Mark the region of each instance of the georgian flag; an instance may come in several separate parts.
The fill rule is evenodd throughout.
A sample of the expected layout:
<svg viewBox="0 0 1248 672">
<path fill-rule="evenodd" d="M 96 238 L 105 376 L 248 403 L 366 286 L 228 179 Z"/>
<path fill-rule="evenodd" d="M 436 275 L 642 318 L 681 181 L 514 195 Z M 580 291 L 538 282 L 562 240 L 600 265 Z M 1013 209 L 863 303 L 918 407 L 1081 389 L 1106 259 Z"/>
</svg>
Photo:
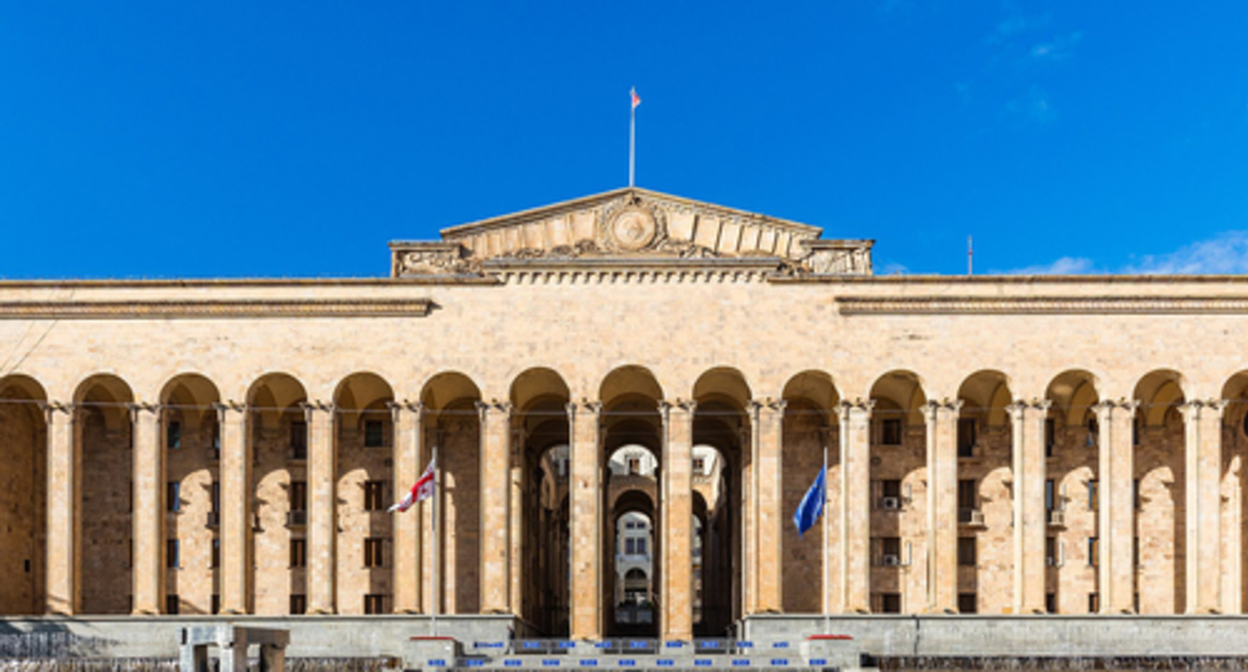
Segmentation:
<svg viewBox="0 0 1248 672">
<path fill-rule="evenodd" d="M 432 459 L 425 471 L 399 503 L 391 507 L 387 512 L 405 512 L 416 503 L 432 496 L 435 488 L 435 480 L 434 473 L 435 465 Z"/>
<path fill-rule="evenodd" d="M 630 90 L 632 108 L 634 109 L 641 104 L 641 100 L 634 88 Z"/>
</svg>

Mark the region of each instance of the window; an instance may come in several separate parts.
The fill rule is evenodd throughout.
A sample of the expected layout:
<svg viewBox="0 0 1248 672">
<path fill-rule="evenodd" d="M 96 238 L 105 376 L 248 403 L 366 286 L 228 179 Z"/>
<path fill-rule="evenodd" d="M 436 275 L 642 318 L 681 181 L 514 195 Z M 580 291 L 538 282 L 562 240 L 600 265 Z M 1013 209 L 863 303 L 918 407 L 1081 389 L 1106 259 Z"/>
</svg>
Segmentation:
<svg viewBox="0 0 1248 672">
<path fill-rule="evenodd" d="M 1135 536 L 1133 539 L 1132 551 L 1133 555 L 1133 566 L 1139 567 L 1141 564 L 1139 537 Z"/>
<path fill-rule="evenodd" d="M 977 566 L 977 546 L 975 537 L 959 537 L 957 549 L 958 564 L 962 566 Z"/>
<path fill-rule="evenodd" d="M 385 481 L 376 480 L 374 481 L 366 481 L 364 485 L 364 508 L 368 511 L 381 511 L 386 509 L 384 501 Z"/>
<path fill-rule="evenodd" d="M 1138 511 L 1142 508 L 1142 501 L 1140 495 L 1140 479 L 1133 479 L 1132 488 L 1133 508 Z"/>
<path fill-rule="evenodd" d="M 166 511 L 175 513 L 180 511 L 181 502 L 180 497 L 180 481 L 168 481 L 166 491 Z"/>
<path fill-rule="evenodd" d="M 180 567 L 180 545 L 178 539 L 174 538 L 166 540 L 166 566 L 169 568 L 176 568 Z"/>
<path fill-rule="evenodd" d="M 958 457 L 967 458 L 974 456 L 974 448 L 977 438 L 977 422 L 975 418 L 959 418 L 957 426 L 957 435 Z"/>
<path fill-rule="evenodd" d="M 1046 510 L 1049 511 L 1059 510 L 1056 499 L 1055 481 L 1052 479 L 1047 479 L 1045 482 L 1045 502 Z"/>
<path fill-rule="evenodd" d="M 1056 444 L 1056 427 L 1054 418 L 1046 418 L 1045 423 L 1045 457 L 1050 458 L 1054 456 L 1054 451 Z"/>
<path fill-rule="evenodd" d="M 289 566 L 292 568 L 301 568 L 306 566 L 306 540 L 301 538 L 293 538 L 289 540 L 289 551 L 290 559 Z"/>
<path fill-rule="evenodd" d="M 221 440 L 220 439 L 220 429 L 219 424 L 214 423 L 212 426 L 212 448 L 219 453 Z"/>
<path fill-rule="evenodd" d="M 385 443 L 384 430 L 384 422 L 380 420 L 369 420 L 364 422 L 364 447 L 369 448 L 376 448 L 383 447 Z"/>
<path fill-rule="evenodd" d="M 638 457 L 629 457 L 627 460 L 628 475 L 639 475 L 641 472 L 641 459 Z"/>
<path fill-rule="evenodd" d="M 383 538 L 372 537 L 364 539 L 364 567 L 383 567 Z"/>
<path fill-rule="evenodd" d="M 1248 413 L 1245 413 L 1243 421 L 1243 430 L 1246 436 L 1248 434 Z"/>
<path fill-rule="evenodd" d="M 693 457 L 693 473 L 696 475 L 700 474 L 704 474 L 706 469 L 705 458 L 701 457 Z"/>
<path fill-rule="evenodd" d="M 637 544 L 636 543 L 637 554 L 644 555 L 647 553 L 647 539 L 643 537 L 636 540 Z M 695 555 L 700 555 L 701 549 L 700 545 L 694 548 Z"/>
<path fill-rule="evenodd" d="M 1095 415 L 1089 415 L 1087 423 L 1087 434 L 1086 447 L 1092 448 L 1097 446 L 1099 442 L 1099 423 Z"/>
<path fill-rule="evenodd" d="M 384 613 L 384 595 L 378 594 L 366 594 L 364 597 L 364 613 L 371 615 Z"/>
<path fill-rule="evenodd" d="M 1057 548 L 1058 546 L 1056 537 L 1046 537 L 1045 550 L 1046 565 L 1054 567 L 1058 565 L 1058 555 Z"/>
<path fill-rule="evenodd" d="M 625 538 L 625 555 L 632 555 L 636 554 L 636 539 L 632 538 Z"/>
<path fill-rule="evenodd" d="M 1088 593 L 1088 613 L 1099 613 L 1099 594 L 1095 592 Z"/>
<path fill-rule="evenodd" d="M 212 614 L 218 614 L 220 611 L 220 596 L 217 594 L 213 594 L 211 597 L 211 606 L 210 606 Z"/>
<path fill-rule="evenodd" d="M 889 418 L 881 421 L 881 432 L 880 445 L 902 445 L 902 419 L 898 418 Z"/>
<path fill-rule="evenodd" d="M 900 499 L 901 495 L 901 481 L 898 479 L 888 479 L 880 481 L 882 497 L 890 497 Z"/>
<path fill-rule="evenodd" d="M 220 481 L 213 481 L 211 487 L 211 502 L 210 504 L 212 512 L 217 513 L 220 511 Z"/>
<path fill-rule="evenodd" d="M 167 594 L 165 598 L 165 613 L 171 615 L 175 615 L 179 614 L 180 601 L 178 596 L 175 592 L 174 594 Z"/>
<path fill-rule="evenodd" d="M 1098 481 L 1095 479 L 1091 479 L 1087 482 L 1088 488 L 1088 510 L 1093 511 L 1098 510 L 1098 488 Z"/>
<path fill-rule="evenodd" d="M 876 593 L 872 595 L 872 611 L 876 613 L 901 613 L 901 595 L 898 593 Z"/>
<path fill-rule="evenodd" d="M 220 540 L 215 538 L 212 540 L 210 560 L 210 568 L 218 568 L 220 563 Z"/>
<path fill-rule="evenodd" d="M 1097 537 L 1089 537 L 1088 542 L 1088 564 L 1091 566 L 1097 566 L 1099 563 L 1099 541 Z"/>
<path fill-rule="evenodd" d="M 899 537 L 892 536 L 888 537 L 879 537 L 871 539 L 873 550 L 873 555 L 876 566 L 895 566 L 900 564 L 901 545 Z"/>
<path fill-rule="evenodd" d="M 306 613 L 306 595 L 302 594 L 291 594 L 289 600 L 289 610 L 291 615 L 301 615 Z"/>
<path fill-rule="evenodd" d="M 958 596 L 958 611 L 962 614 L 976 614 L 978 610 L 977 607 L 977 593 L 960 593 Z"/>
<path fill-rule="evenodd" d="M 1049 592 L 1051 593 L 1046 593 L 1045 600 L 1045 609 L 1048 614 L 1057 614 L 1057 597 L 1056 593 Z"/>
<path fill-rule="evenodd" d="M 1140 446 L 1140 420 L 1138 416 L 1133 418 L 1132 427 L 1132 446 Z"/>
<path fill-rule="evenodd" d="M 291 511 L 306 511 L 307 503 L 307 496 L 306 481 L 291 481 L 289 485 L 289 507 Z"/>
<path fill-rule="evenodd" d="M 303 421 L 293 421 L 290 426 L 290 439 L 291 459 L 302 460 L 307 459 L 307 446 L 308 432 L 307 423 Z"/>
<path fill-rule="evenodd" d="M 977 508 L 977 495 L 976 480 L 972 479 L 960 479 L 958 482 L 958 508 L 964 510 L 973 510 Z"/>
<path fill-rule="evenodd" d="M 181 448 L 181 423 L 177 421 L 170 421 L 166 427 L 166 445 L 169 450 L 176 450 Z"/>
</svg>

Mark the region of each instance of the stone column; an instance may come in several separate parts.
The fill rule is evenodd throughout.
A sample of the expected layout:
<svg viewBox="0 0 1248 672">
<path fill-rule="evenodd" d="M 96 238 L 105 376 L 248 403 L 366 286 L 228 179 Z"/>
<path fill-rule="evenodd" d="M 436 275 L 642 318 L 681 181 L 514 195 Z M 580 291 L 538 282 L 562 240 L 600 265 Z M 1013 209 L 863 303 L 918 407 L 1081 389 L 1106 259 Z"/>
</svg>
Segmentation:
<svg viewBox="0 0 1248 672">
<path fill-rule="evenodd" d="M 511 404 L 495 400 L 489 403 L 477 402 L 480 418 L 480 487 L 481 613 L 509 613 L 509 504 L 510 456 L 509 445 Z"/>
<path fill-rule="evenodd" d="M 75 615 L 79 604 L 80 586 L 77 580 L 79 564 L 76 548 L 80 534 L 79 501 L 80 463 L 76 443 L 77 426 L 75 405 L 58 402 L 48 402 L 44 407 L 47 429 L 47 454 L 46 569 L 46 596 L 45 611 L 50 614 Z"/>
<path fill-rule="evenodd" d="M 162 541 L 165 516 L 164 495 L 164 477 L 160 406 L 148 404 L 130 404 L 130 409 L 134 435 L 134 445 L 132 465 L 133 509 L 132 515 L 133 539 L 132 583 L 133 587 L 133 615 L 161 614 L 164 582 L 163 546 Z"/>
<path fill-rule="evenodd" d="M 511 436 L 508 484 L 510 498 L 508 514 L 509 546 L 508 553 L 511 560 L 509 566 L 509 602 L 512 613 L 522 617 L 526 616 L 522 613 L 525 560 L 524 555 L 524 542 L 526 534 L 524 496 L 526 476 L 524 466 L 524 429 L 514 429 Z"/>
<path fill-rule="evenodd" d="M 1219 400 L 1194 400 L 1180 406 L 1185 422 L 1186 561 L 1186 612 L 1190 614 L 1218 613 L 1221 609 L 1219 596 L 1220 570 L 1221 446 L 1221 429 L 1222 415 L 1226 402 Z"/>
<path fill-rule="evenodd" d="M 426 502 L 420 502 L 406 512 L 393 514 L 394 551 L 394 613 L 419 613 L 421 609 L 423 546 L 420 530 L 421 512 Z M 427 461 L 422 444 L 422 423 L 424 412 L 423 403 L 390 403 L 395 433 L 393 455 L 394 463 L 393 480 L 395 501 L 401 500 L 420 476 L 423 463 Z"/>
<path fill-rule="evenodd" d="M 1242 614 L 1243 558 L 1241 553 L 1243 534 L 1243 508 L 1241 478 L 1244 457 L 1242 445 L 1237 439 L 1238 426 L 1237 421 L 1221 428 L 1225 469 L 1221 479 L 1222 505 L 1222 530 L 1221 613 L 1237 615 Z"/>
<path fill-rule="evenodd" d="M 307 531 L 308 569 L 307 578 L 308 614 L 333 614 L 336 610 L 336 582 L 335 541 L 337 528 L 336 513 L 336 489 L 335 408 L 333 404 L 321 402 L 303 404 L 308 434 L 308 477 L 309 507 Z"/>
<path fill-rule="evenodd" d="M 220 522 L 221 556 L 220 570 L 221 593 L 221 612 L 225 614 L 248 614 L 249 575 L 251 566 L 249 558 L 253 494 L 251 484 L 252 459 L 248 453 L 248 409 L 245 405 L 231 403 L 216 405 L 221 441 L 220 478 L 221 487 L 220 502 L 221 509 Z"/>
<path fill-rule="evenodd" d="M 860 400 L 852 402 L 842 402 L 840 406 L 840 457 L 841 471 L 840 506 L 841 520 L 840 577 L 841 612 L 868 613 L 870 609 L 870 432 L 871 410 L 875 402 Z"/>
<path fill-rule="evenodd" d="M 1013 610 L 1016 614 L 1045 612 L 1046 577 L 1045 548 L 1047 532 L 1044 486 L 1045 482 L 1045 427 L 1048 409 L 1052 403 L 1048 400 L 1033 399 L 1029 402 L 1018 401 L 1007 407 L 1012 421 L 1012 487 L 1014 571 Z"/>
<path fill-rule="evenodd" d="M 570 445 L 570 462 L 569 477 L 571 569 L 570 604 L 570 637 L 576 640 L 597 640 L 602 638 L 601 604 L 600 507 L 600 470 L 599 423 L 602 406 L 600 402 L 584 401 L 567 405 Z"/>
<path fill-rule="evenodd" d="M 663 421 L 663 440 L 662 497 L 663 501 L 662 554 L 662 616 L 660 635 L 664 639 L 686 641 L 692 639 L 692 450 L 695 401 L 679 399 L 671 403 L 660 401 L 660 410 Z"/>
<path fill-rule="evenodd" d="M 1133 429 L 1134 415 L 1139 402 L 1122 399 L 1118 401 L 1105 401 L 1097 405 L 1099 431 L 1098 470 L 1098 534 L 1099 544 L 1098 588 L 1101 610 L 1105 614 L 1134 612 L 1134 599 L 1135 571 L 1133 553 L 1134 523 Z"/>
<path fill-rule="evenodd" d="M 754 527 L 757 535 L 756 565 L 751 572 L 756 581 L 755 588 L 757 598 L 755 604 L 756 612 L 779 613 L 782 607 L 781 548 L 782 513 L 781 455 L 783 418 L 786 401 L 769 399 L 761 402 L 755 401 L 750 402 L 752 426 L 752 454 L 758 458 L 754 472 L 757 485 L 756 506 L 757 515 Z"/>
<path fill-rule="evenodd" d="M 958 494 L 957 423 L 962 400 L 929 401 L 925 409 L 926 435 L 927 504 L 926 546 L 927 556 L 927 588 L 928 610 L 932 612 L 956 613 L 958 588 L 957 580 Z"/>
</svg>

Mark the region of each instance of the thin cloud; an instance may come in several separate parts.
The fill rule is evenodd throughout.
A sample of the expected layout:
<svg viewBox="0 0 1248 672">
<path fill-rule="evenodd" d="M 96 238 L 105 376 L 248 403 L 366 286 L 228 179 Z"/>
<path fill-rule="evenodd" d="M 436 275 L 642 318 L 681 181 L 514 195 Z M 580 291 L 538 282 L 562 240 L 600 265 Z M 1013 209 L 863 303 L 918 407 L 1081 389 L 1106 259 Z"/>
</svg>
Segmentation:
<svg viewBox="0 0 1248 672">
<path fill-rule="evenodd" d="M 984 40 L 987 44 L 998 45 L 1005 44 L 1018 35 L 1033 30 L 1045 27 L 1049 24 L 1051 15 L 1047 13 L 1037 15 L 1013 14 L 1007 17 L 997 24 L 992 32 Z"/>
<path fill-rule="evenodd" d="M 1063 257 L 1049 264 L 1034 265 L 1003 272 L 1008 275 L 1073 275 L 1096 274 L 1169 275 L 1248 274 L 1248 231 L 1228 231 L 1209 239 L 1188 244 L 1173 252 L 1160 255 L 1146 255 L 1134 262 L 1112 270 L 1099 270 L 1091 259 L 1076 257 Z"/>
<path fill-rule="evenodd" d="M 1065 36 L 1061 36 L 1051 41 L 1039 43 L 1033 46 L 1030 52 L 1031 59 L 1036 62 L 1054 62 L 1068 60 L 1074 56 L 1074 48 L 1082 40 L 1082 33 L 1074 32 Z"/>
<path fill-rule="evenodd" d="M 1054 120 L 1056 115 L 1053 105 L 1047 91 L 1037 86 L 1032 86 L 1025 97 L 1012 100 L 1006 103 L 1006 109 L 1009 113 L 1023 116 L 1039 124 L 1046 124 Z"/>
</svg>

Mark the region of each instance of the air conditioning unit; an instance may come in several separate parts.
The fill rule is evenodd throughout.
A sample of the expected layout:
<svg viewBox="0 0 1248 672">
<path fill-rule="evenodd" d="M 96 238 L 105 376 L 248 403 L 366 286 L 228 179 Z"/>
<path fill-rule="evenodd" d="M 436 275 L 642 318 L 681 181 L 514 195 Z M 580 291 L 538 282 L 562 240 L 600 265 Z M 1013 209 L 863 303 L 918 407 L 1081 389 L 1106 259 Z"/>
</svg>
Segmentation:
<svg viewBox="0 0 1248 672">
<path fill-rule="evenodd" d="M 966 526 L 975 527 L 985 527 L 983 512 L 977 509 L 964 509 L 959 509 L 958 517 L 959 523 Z"/>
<path fill-rule="evenodd" d="M 1064 515 L 1064 511 L 1056 509 L 1048 511 L 1048 525 L 1055 527 L 1063 527 L 1065 524 Z"/>
<path fill-rule="evenodd" d="M 881 559 L 881 564 L 884 566 L 894 567 L 901 565 L 899 556 L 892 554 L 884 554 Z"/>
<path fill-rule="evenodd" d="M 899 497 L 891 497 L 887 496 L 880 499 L 880 508 L 884 510 L 899 510 L 901 507 L 901 501 Z"/>
<path fill-rule="evenodd" d="M 287 527 L 294 527 L 305 526 L 307 522 L 307 512 L 306 511 L 291 511 L 287 512 Z"/>
<path fill-rule="evenodd" d="M 210 528 L 215 528 L 219 525 L 220 519 L 220 514 L 216 511 L 209 511 L 206 515 L 206 526 Z"/>
<path fill-rule="evenodd" d="M 1059 566 L 1057 558 L 1054 556 L 1046 556 L 1045 560 L 1046 566 L 1053 567 L 1057 567 Z"/>
</svg>

